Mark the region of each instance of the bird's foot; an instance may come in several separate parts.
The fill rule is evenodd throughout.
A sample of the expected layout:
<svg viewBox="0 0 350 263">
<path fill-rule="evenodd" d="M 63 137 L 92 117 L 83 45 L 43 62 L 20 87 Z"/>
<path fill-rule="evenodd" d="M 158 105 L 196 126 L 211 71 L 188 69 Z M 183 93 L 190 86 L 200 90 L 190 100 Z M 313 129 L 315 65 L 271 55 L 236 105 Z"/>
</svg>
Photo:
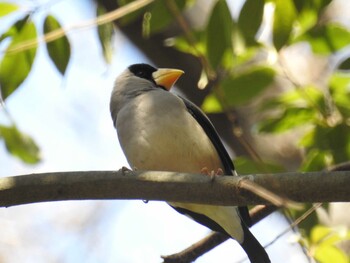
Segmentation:
<svg viewBox="0 0 350 263">
<path fill-rule="evenodd" d="M 209 169 L 206 167 L 205 167 L 201 169 L 201 174 L 206 175 L 210 177 L 211 181 L 214 181 L 217 176 L 222 176 L 224 174 L 222 169 L 220 168 L 217 169 L 217 171 L 211 170 L 210 172 Z"/>
<path fill-rule="evenodd" d="M 131 172 L 134 171 L 124 166 L 120 169 L 120 170 L 122 174 L 122 175 L 126 175 Z"/>
</svg>

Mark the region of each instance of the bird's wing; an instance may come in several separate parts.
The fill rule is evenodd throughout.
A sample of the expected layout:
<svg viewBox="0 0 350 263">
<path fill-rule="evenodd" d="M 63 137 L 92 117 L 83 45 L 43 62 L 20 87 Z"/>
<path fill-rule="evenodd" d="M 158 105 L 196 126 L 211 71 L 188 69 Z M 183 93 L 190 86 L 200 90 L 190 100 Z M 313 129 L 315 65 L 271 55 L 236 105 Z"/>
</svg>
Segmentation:
<svg viewBox="0 0 350 263">
<path fill-rule="evenodd" d="M 235 170 L 234 164 L 233 163 L 222 142 L 215 128 L 207 116 L 203 113 L 201 109 L 194 104 L 188 100 L 179 96 L 183 101 L 189 112 L 193 117 L 201 126 L 213 144 L 218 153 L 222 163 L 224 167 L 225 175 L 233 175 Z M 250 227 L 252 224 L 248 209 L 245 205 L 244 207 L 239 207 L 239 211 L 241 219 L 243 220 L 246 225 Z"/>
</svg>

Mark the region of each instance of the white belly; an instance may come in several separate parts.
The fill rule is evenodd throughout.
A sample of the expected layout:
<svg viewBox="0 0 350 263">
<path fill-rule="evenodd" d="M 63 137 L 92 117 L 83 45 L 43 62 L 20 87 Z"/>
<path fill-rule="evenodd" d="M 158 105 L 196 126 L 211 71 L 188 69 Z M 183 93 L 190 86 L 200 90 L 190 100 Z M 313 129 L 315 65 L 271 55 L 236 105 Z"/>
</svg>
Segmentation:
<svg viewBox="0 0 350 263">
<path fill-rule="evenodd" d="M 137 97 L 130 103 L 120 110 L 117 119 L 117 130 L 120 143 L 131 167 L 143 170 L 173 171 L 178 172 L 199 173 L 203 167 L 207 167 L 209 171 L 222 168 L 222 164 L 215 148 L 201 127 L 194 118 L 190 115 L 181 99 L 165 91 L 154 91 L 145 93 Z M 171 203 L 171 205 L 184 208 L 207 216 L 219 224 L 232 236 L 238 241 L 243 240 L 243 233 L 240 226 L 240 221 L 236 207 L 199 205 L 179 203 Z M 163 99 L 162 103 L 158 102 Z"/>
</svg>

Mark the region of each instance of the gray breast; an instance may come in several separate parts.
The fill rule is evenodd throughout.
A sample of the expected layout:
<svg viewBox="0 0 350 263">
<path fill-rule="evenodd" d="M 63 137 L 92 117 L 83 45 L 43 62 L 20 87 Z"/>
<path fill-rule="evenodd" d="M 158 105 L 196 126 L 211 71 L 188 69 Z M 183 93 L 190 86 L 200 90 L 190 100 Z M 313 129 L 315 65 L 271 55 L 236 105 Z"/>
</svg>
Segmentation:
<svg viewBox="0 0 350 263">
<path fill-rule="evenodd" d="M 131 167 L 135 167 L 144 170 L 161 170 L 199 173 L 202 168 L 206 167 L 211 170 L 216 170 L 222 166 L 217 153 L 214 147 L 202 128 L 192 116 L 188 112 L 182 100 L 176 96 L 166 91 L 158 90 L 156 91 L 146 92 L 136 97 L 132 100 L 119 111 L 116 124 L 120 143 Z"/>
</svg>

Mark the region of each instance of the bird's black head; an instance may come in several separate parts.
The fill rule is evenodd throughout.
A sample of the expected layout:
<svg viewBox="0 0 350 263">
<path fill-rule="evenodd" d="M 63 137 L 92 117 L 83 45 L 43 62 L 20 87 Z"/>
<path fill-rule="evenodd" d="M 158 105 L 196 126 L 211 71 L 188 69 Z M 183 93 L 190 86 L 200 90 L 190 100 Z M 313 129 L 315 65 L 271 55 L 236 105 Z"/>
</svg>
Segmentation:
<svg viewBox="0 0 350 263">
<path fill-rule="evenodd" d="M 149 65 L 144 63 L 139 63 L 141 64 L 134 64 L 128 67 L 128 68 L 135 76 L 146 79 L 155 83 L 155 82 L 152 75 L 157 69 Z"/>
</svg>

